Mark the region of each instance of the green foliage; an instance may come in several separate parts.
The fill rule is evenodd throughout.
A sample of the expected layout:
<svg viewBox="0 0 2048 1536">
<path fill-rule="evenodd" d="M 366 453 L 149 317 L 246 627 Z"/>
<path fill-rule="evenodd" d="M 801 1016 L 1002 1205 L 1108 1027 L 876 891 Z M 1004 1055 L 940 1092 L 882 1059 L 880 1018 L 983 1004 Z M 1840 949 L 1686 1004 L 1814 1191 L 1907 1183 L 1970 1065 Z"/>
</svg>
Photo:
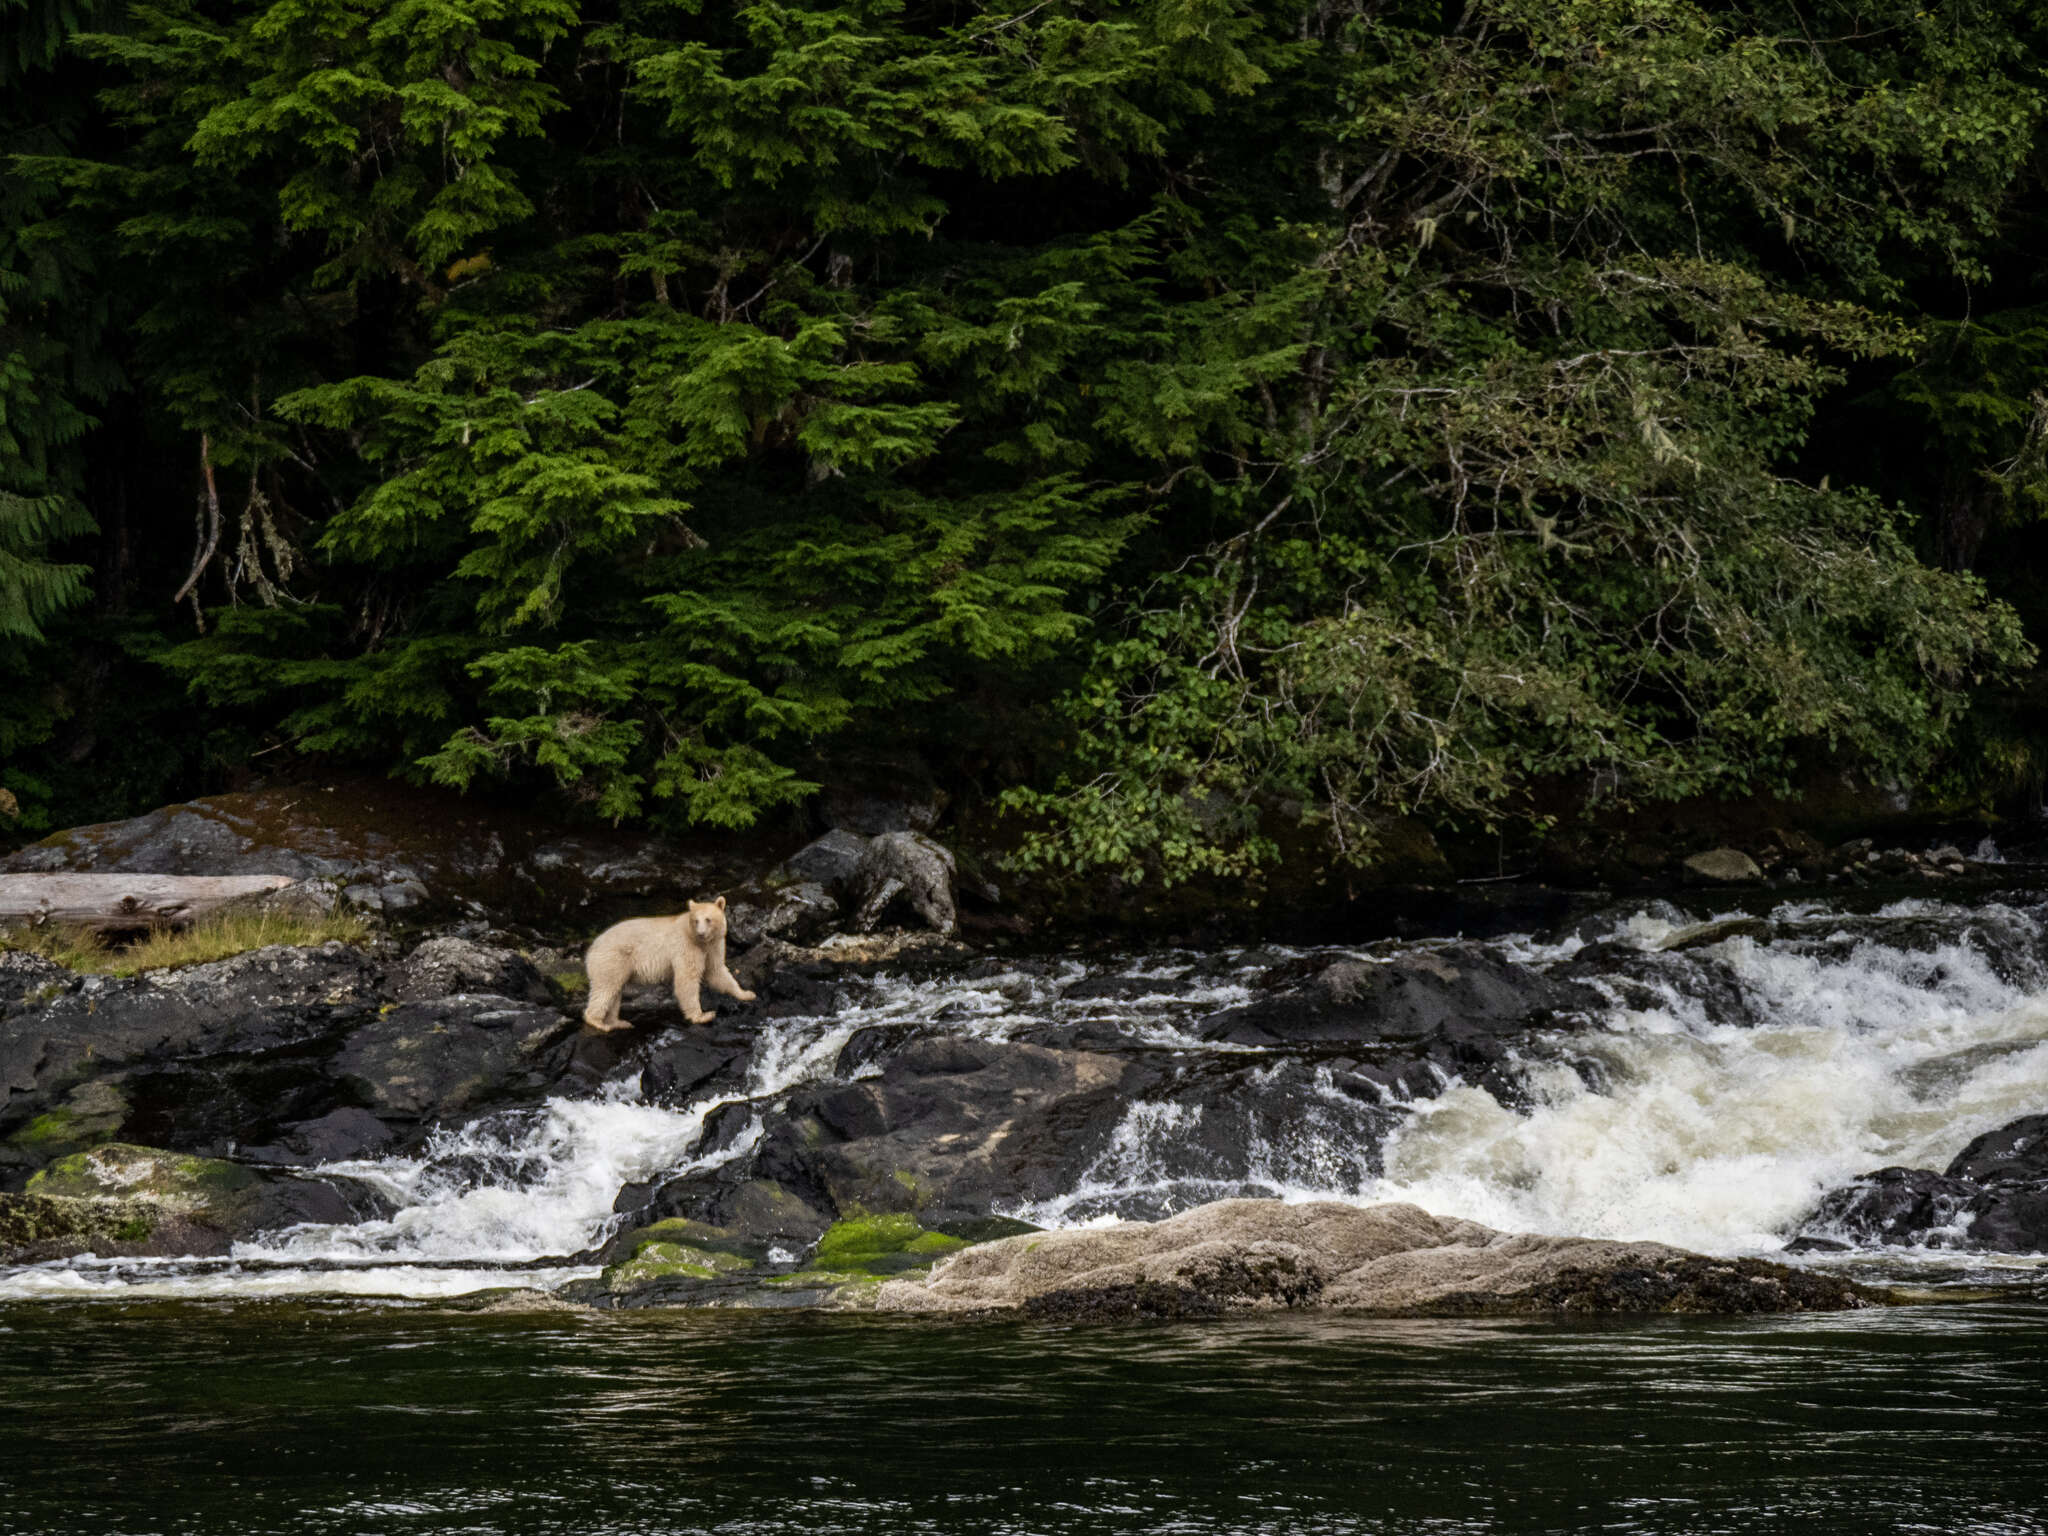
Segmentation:
<svg viewBox="0 0 2048 1536">
<path fill-rule="evenodd" d="M 0 428 L 22 446 L 0 468 L 0 628 L 30 639 L 84 592 L 70 549 L 98 513 L 110 547 L 147 546 L 113 594 L 185 626 L 121 633 L 190 686 L 214 735 L 464 786 L 532 784 L 601 816 L 740 827 L 811 795 L 848 743 L 905 742 L 1037 816 L 1036 861 L 1164 878 L 1255 870 L 1289 823 L 1321 826 L 1336 860 L 1368 859 L 1382 817 L 1541 818 L 1554 806 L 1784 785 L 1815 761 L 1906 780 L 1932 773 L 1969 700 L 2029 659 L 2015 619 L 1960 571 L 1951 510 L 2014 527 L 2040 497 L 2041 298 L 2011 276 L 2044 112 L 2037 17 L 2009 0 L 1734 10 L 1690 0 L 1334 6 L 1295 0 L 1069 0 L 941 7 L 904 0 L 177 0 L 80 12 L 13 0 L 8 67 L 61 74 L 77 128 L 18 140 L 0 261 Z M 1815 454 L 1853 396 L 1937 469 Z M 63 691 L 23 685 L 0 711 L 0 745 L 56 730 Z M 93 491 L 76 452 L 111 431 L 142 466 Z M 2001 287 L 1989 321 L 1959 317 L 1963 288 Z"/>
<path fill-rule="evenodd" d="M 1691 4 L 1650 0 L 1624 7 L 1485 5 L 1480 32 L 1357 35 L 1371 103 L 1347 124 L 1332 123 L 1316 169 L 1333 195 L 1320 264 L 1334 279 L 1314 321 L 1319 367 L 1298 371 L 1253 446 L 1193 466 L 1239 529 L 1152 589 L 1067 703 L 1081 747 L 1061 784 L 1011 796 L 1047 821 L 1026 852 L 1034 862 L 1142 875 L 1242 874 L 1272 855 L 1274 819 L 1321 823 L 1338 859 L 1370 860 L 1377 818 L 1391 811 L 1495 819 L 1539 814 L 1546 786 L 1578 782 L 1596 802 L 1779 788 L 1816 756 L 1907 779 L 1926 772 L 1974 686 L 2030 658 L 2012 614 L 1986 604 L 1981 586 L 1921 568 L 1869 490 L 1804 485 L 1783 470 L 1846 362 L 1901 352 L 1912 336 L 1872 311 L 1809 296 L 1757 259 L 1771 225 L 1837 274 L 1837 292 L 1880 292 L 1891 246 L 1952 245 L 1989 218 L 1964 180 L 1871 219 L 1862 202 L 1885 176 L 1908 176 L 1947 143 L 2012 175 L 2041 113 L 2037 92 L 1960 72 L 1972 56 L 1953 51 L 1909 89 L 1822 67 Z"/>
</svg>

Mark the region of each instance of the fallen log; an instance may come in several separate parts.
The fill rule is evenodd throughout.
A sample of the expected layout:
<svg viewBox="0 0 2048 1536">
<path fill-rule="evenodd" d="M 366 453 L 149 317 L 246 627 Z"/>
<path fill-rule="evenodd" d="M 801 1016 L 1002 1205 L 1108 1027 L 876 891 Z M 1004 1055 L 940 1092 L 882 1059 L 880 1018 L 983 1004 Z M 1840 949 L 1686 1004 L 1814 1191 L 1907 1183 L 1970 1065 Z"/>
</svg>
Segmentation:
<svg viewBox="0 0 2048 1536">
<path fill-rule="evenodd" d="M 13 924 L 73 926 L 104 930 L 183 926 L 233 902 L 281 890 L 296 883 L 291 877 L 276 875 L 232 876 L 189 876 L 109 873 L 0 874 L 0 925 Z"/>
</svg>

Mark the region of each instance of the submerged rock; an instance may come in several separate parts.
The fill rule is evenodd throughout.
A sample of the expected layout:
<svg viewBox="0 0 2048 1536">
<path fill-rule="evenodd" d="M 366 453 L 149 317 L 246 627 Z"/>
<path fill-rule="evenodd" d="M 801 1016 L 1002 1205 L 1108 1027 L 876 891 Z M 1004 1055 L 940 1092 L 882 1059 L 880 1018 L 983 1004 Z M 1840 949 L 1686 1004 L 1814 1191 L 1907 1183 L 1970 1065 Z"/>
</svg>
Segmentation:
<svg viewBox="0 0 2048 1536">
<path fill-rule="evenodd" d="M 1159 1223 L 1068 1230 L 1010 1238 L 969 1249 L 935 1267 L 928 1278 L 886 1282 L 866 1302 L 886 1311 L 933 1312 L 1014 1309 L 1045 1317 L 1094 1318 L 1215 1315 L 1230 1311 L 1315 1308 L 1425 1315 L 1684 1312 L 1739 1313 L 1839 1310 L 1875 1304 L 1878 1294 L 1845 1281 L 1753 1260 L 1714 1259 L 1658 1244 L 1504 1234 L 1470 1222 L 1440 1219 L 1414 1206 L 1232 1200 L 1207 1205 Z"/>
</svg>

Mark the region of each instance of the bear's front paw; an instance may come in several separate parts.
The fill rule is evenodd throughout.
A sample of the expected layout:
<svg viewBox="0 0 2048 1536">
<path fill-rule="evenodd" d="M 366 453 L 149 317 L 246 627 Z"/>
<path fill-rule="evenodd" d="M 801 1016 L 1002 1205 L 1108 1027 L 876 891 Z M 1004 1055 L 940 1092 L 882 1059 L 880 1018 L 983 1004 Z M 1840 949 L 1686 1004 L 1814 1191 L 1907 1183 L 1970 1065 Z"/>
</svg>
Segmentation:
<svg viewBox="0 0 2048 1536">
<path fill-rule="evenodd" d="M 694 1024 L 705 1024 L 713 1021 L 715 1015 L 710 1012 L 699 1012 L 686 1014 L 687 1020 Z"/>
<path fill-rule="evenodd" d="M 753 991 L 744 989 L 735 993 L 736 998 L 743 1002 L 751 1002 L 756 1000 L 757 994 Z"/>
</svg>

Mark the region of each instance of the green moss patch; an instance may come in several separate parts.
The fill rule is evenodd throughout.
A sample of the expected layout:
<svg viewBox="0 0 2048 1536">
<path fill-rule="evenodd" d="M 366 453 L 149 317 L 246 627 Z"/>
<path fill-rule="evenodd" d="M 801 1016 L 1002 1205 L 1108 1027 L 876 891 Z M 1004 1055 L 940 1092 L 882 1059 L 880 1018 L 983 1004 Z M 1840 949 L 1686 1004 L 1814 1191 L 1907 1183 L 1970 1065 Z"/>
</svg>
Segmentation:
<svg viewBox="0 0 2048 1536">
<path fill-rule="evenodd" d="M 74 1089 L 63 1104 L 34 1117 L 8 1137 L 9 1144 L 35 1156 L 38 1160 L 55 1157 L 106 1142 L 117 1133 L 131 1110 L 125 1095 L 113 1084 L 95 1079 Z"/>
<path fill-rule="evenodd" d="M 879 1278 L 927 1268 L 940 1257 L 970 1245 L 965 1239 L 926 1229 L 912 1216 L 901 1212 L 881 1215 L 858 1215 L 836 1222 L 820 1239 L 810 1258 L 812 1271 L 868 1278 Z"/>
</svg>

